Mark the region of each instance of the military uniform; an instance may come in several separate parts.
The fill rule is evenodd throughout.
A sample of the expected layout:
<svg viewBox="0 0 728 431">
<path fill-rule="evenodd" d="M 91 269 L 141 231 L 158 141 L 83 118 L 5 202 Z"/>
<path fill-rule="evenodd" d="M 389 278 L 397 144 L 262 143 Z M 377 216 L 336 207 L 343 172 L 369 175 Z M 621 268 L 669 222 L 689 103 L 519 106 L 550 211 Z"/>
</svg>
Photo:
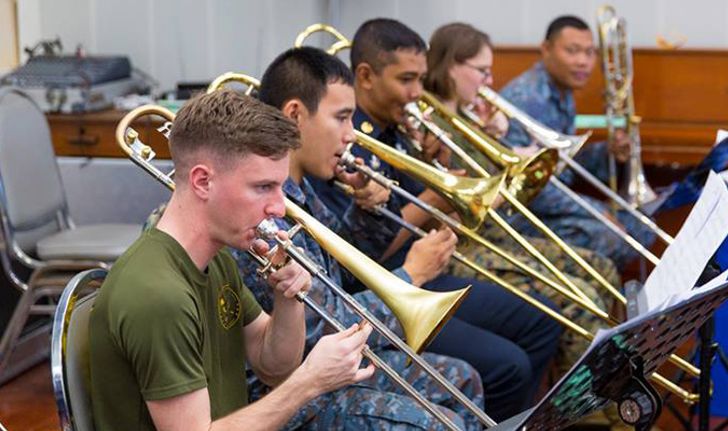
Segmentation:
<svg viewBox="0 0 728 431">
<path fill-rule="evenodd" d="M 627 245 L 624 241 L 553 185 L 548 184 L 540 194 L 529 204 L 529 208 L 556 233 L 570 244 L 596 251 L 614 261 L 620 271 L 625 265 L 638 256 L 638 252 Z M 571 90 L 559 91 L 542 62 L 538 62 L 530 69 L 514 79 L 502 90 L 501 95 L 527 114 L 556 131 L 573 135 L 575 131 L 574 121 L 576 114 L 575 102 Z M 586 146 L 578 153 L 576 160 L 599 178 L 606 182 L 608 174 L 608 155 L 606 142 L 602 142 Z M 617 220 L 641 243 L 648 246 L 654 242 L 655 234 L 625 211 L 621 210 L 617 212 Z M 530 136 L 517 121 L 511 121 L 505 141 L 512 146 L 529 146 L 532 142 Z M 512 219 L 513 225 L 521 232 L 531 235 L 541 235 L 521 215 L 515 215 Z M 607 212 L 609 207 L 603 202 L 582 194 L 582 197 L 602 212 Z M 566 169 L 559 178 L 568 185 L 572 185 L 575 179 L 573 171 Z"/>
<path fill-rule="evenodd" d="M 470 295 L 463 303 L 441 334 L 433 342 L 428 350 L 434 352 L 465 359 L 478 370 L 484 383 L 486 411 L 497 420 L 506 418 L 524 408 L 530 401 L 545 368 L 555 353 L 558 345 L 557 340 L 562 331 L 558 324 L 529 305 L 491 283 L 469 277 L 463 278 L 450 274 L 443 274 L 422 286 L 427 289 L 439 291 L 460 288 L 468 284 L 473 284 Z M 403 151 L 406 144 L 393 126 L 383 130 L 375 126 L 366 114 L 358 108 L 354 115 L 354 125 L 360 130 Z M 360 147 L 354 146 L 354 155 L 362 157 L 369 165 L 389 177 L 398 181 L 401 186 L 417 196 L 423 189 L 422 185 L 398 172 Z M 331 210 L 342 215 L 351 204 L 351 199 L 321 180 L 309 179 L 316 190 L 317 194 Z M 403 263 L 411 244 L 407 244 L 384 264 L 389 268 L 399 268 Z M 393 193 L 387 207 L 399 209 L 405 202 Z M 369 252 L 371 257 L 379 259 L 386 246 Z M 556 307 L 546 299 L 538 298 L 548 306 Z M 376 231 L 379 227 L 372 223 L 368 231 Z"/>
</svg>

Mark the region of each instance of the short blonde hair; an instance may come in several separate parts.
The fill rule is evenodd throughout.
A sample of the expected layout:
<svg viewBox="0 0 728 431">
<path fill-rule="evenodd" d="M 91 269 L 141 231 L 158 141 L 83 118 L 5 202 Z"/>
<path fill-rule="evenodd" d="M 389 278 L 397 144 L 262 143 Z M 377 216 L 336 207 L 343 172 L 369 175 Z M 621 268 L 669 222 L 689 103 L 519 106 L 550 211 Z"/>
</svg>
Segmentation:
<svg viewBox="0 0 728 431">
<path fill-rule="evenodd" d="M 172 127 L 170 135 L 170 149 L 173 161 L 178 172 L 184 172 L 191 167 L 191 156 L 202 150 L 223 162 L 253 154 L 278 159 L 287 155 L 289 151 L 300 147 L 300 139 L 298 127 L 277 109 L 267 105 L 252 97 L 240 94 L 228 89 L 223 89 L 207 94 L 200 94 L 189 100 L 178 113 Z"/>
</svg>

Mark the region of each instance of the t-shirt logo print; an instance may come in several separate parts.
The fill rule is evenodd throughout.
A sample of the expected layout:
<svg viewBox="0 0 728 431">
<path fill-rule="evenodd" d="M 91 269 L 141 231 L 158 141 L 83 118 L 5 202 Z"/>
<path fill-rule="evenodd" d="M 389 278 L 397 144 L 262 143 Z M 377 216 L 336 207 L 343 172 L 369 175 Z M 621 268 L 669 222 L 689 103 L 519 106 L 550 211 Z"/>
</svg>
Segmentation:
<svg viewBox="0 0 728 431">
<path fill-rule="evenodd" d="M 219 289 L 218 302 L 218 314 L 221 325 L 227 330 L 231 328 L 239 320 L 241 313 L 241 304 L 239 296 L 226 284 Z"/>
</svg>

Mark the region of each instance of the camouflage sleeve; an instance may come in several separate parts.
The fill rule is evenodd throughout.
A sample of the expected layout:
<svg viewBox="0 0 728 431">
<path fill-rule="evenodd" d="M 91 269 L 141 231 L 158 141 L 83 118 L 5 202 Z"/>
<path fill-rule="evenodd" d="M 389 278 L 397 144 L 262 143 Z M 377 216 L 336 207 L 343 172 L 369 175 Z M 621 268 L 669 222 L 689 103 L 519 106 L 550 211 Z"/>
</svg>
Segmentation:
<svg viewBox="0 0 728 431">
<path fill-rule="evenodd" d="M 247 252 L 248 251 L 236 250 L 230 250 L 236 262 L 244 283 L 264 310 L 269 314 L 273 311 L 274 299 L 273 292 L 264 277 L 257 273 L 259 266 Z M 324 334 L 324 328 L 325 324 L 321 317 L 314 313 L 308 308 L 306 308 L 305 316 L 306 322 L 306 351 L 307 353 Z M 326 304 L 327 308 L 332 307 L 331 301 L 327 301 L 324 293 L 327 288 L 320 280 L 313 278 L 311 287 L 307 295 L 319 304 Z M 297 244 L 295 240 L 293 243 L 300 247 L 303 243 Z"/>
<path fill-rule="evenodd" d="M 608 182 L 609 173 L 608 166 L 608 148 L 606 140 L 587 145 L 581 149 L 575 158 L 575 160 L 583 166 L 590 172 L 605 183 Z"/>
<path fill-rule="evenodd" d="M 350 242 L 372 259 L 378 259 L 399 231 L 400 227 L 398 223 L 383 216 L 376 215 L 369 211 L 363 210 L 358 206 L 352 201 L 344 216 L 344 223 L 350 236 Z M 395 200 L 387 204 L 387 208 L 396 214 L 400 213 L 399 201 Z"/>
<path fill-rule="evenodd" d="M 166 208 L 166 202 L 152 211 L 145 221 L 142 227 L 142 231 L 145 232 L 152 228 L 152 227 L 156 226 L 160 219 Z"/>
<path fill-rule="evenodd" d="M 505 87 L 500 94 L 518 108 L 537 118 L 539 113 L 544 111 L 543 103 L 536 99 L 517 83 L 513 82 L 512 84 Z M 524 147 L 532 144 L 532 140 L 530 136 L 519 122 L 511 119 L 509 122 L 509 127 L 507 132 L 503 139 L 506 143 L 512 147 L 519 146 Z"/>
<path fill-rule="evenodd" d="M 509 127 L 507 132 L 503 139 L 509 146 L 514 147 L 522 147 L 529 146 L 532 142 L 530 137 L 528 134 L 519 122 L 515 120 L 509 120 Z"/>
</svg>

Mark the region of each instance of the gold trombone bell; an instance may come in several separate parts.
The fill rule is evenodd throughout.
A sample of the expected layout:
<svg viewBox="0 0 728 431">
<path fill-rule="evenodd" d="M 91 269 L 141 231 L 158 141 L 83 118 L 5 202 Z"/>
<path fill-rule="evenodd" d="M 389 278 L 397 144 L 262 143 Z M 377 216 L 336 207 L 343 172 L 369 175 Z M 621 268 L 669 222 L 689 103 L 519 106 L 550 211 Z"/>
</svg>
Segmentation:
<svg viewBox="0 0 728 431">
<path fill-rule="evenodd" d="M 554 149 L 542 149 L 526 160 L 501 144 L 491 137 L 475 128 L 468 126 L 468 122 L 449 109 L 432 94 L 424 91 L 419 103 L 421 109 L 425 111 L 432 107 L 444 119 L 448 121 L 454 128 L 467 137 L 474 146 L 496 164 L 506 169 L 507 177 L 507 190 L 523 204 L 530 202 L 541 190 L 545 186 L 556 169 L 558 162 L 558 151 Z"/>
<path fill-rule="evenodd" d="M 464 225 L 472 229 L 477 229 L 485 219 L 489 208 L 497 197 L 500 188 L 505 178 L 502 174 L 487 178 L 472 178 L 458 176 L 442 172 L 423 162 L 385 145 L 381 145 L 375 140 L 361 131 L 355 130 L 357 142 L 364 148 L 371 151 L 376 148 L 377 157 L 395 167 L 400 171 L 417 179 L 426 184 L 433 190 L 447 200 L 460 217 Z"/>
</svg>

